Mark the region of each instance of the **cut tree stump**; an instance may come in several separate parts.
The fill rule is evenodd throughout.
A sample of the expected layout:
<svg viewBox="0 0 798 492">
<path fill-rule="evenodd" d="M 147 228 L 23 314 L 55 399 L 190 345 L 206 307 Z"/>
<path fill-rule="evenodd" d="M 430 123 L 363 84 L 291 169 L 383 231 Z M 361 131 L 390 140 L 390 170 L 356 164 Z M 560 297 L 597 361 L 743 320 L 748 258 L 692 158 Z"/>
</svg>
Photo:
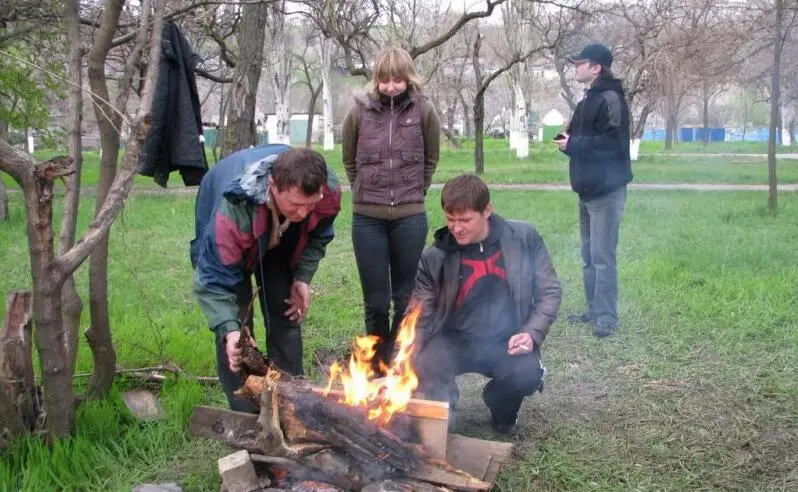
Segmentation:
<svg viewBox="0 0 798 492">
<path fill-rule="evenodd" d="M 34 375 L 32 353 L 32 291 L 13 291 L 8 294 L 7 307 L 2 332 L 0 336 L 0 442 L 3 442 L 3 435 L 14 435 L 34 429 L 40 412 L 40 404 Z"/>
</svg>

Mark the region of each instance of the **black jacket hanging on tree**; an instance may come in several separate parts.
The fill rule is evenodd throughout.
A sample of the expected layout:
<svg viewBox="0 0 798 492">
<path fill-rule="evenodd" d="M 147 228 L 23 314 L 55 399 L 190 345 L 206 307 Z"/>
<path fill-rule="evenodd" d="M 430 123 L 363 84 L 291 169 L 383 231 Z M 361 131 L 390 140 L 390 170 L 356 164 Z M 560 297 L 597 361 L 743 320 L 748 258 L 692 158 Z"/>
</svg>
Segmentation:
<svg viewBox="0 0 798 492">
<path fill-rule="evenodd" d="M 156 183 L 166 188 L 170 172 L 178 169 L 186 186 L 198 186 L 208 167 L 203 144 L 200 140 L 202 133 L 201 111 L 195 77 L 195 68 L 201 59 L 192 49 L 185 37 L 174 23 L 170 21 L 163 26 L 161 45 L 161 56 L 152 107 L 152 126 L 144 144 L 140 161 L 139 174 L 153 177 Z"/>
</svg>

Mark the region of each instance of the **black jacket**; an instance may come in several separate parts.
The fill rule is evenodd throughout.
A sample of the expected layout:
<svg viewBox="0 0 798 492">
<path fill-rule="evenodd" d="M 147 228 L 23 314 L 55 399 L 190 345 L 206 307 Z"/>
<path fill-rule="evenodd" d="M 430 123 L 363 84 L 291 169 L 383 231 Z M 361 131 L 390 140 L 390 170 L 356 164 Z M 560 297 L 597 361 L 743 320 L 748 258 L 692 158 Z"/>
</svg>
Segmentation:
<svg viewBox="0 0 798 492">
<path fill-rule="evenodd" d="M 195 69 L 201 58 L 193 51 L 187 40 L 176 25 L 170 21 L 164 25 L 162 33 L 160 63 L 152 107 L 152 126 L 143 147 L 139 172 L 143 175 L 152 177 L 161 187 L 166 187 L 170 173 L 175 170 L 179 170 L 186 186 L 198 186 L 208 167 L 203 145 L 199 138 L 202 133 L 201 111 L 195 77 Z"/>
<path fill-rule="evenodd" d="M 518 332 L 529 332 L 537 346 L 541 345 L 557 315 L 561 300 L 561 286 L 543 239 L 531 225 L 518 221 L 508 221 L 495 214 L 491 226 L 501 230 L 499 241 L 510 292 L 520 327 Z M 436 243 L 425 250 L 420 261 L 409 310 L 421 303 L 422 312 L 417 327 L 418 353 L 428 340 L 444 329 L 451 329 L 449 319 L 455 311 L 457 299 L 460 290 L 461 254 L 459 249 L 446 247 L 453 239 L 448 229 L 442 228 L 435 233 Z"/>
<path fill-rule="evenodd" d="M 577 105 L 567 131 L 569 138 L 565 153 L 570 156 L 569 172 L 572 189 L 584 200 L 595 199 L 606 195 L 629 183 L 632 179 L 630 153 L 629 112 L 620 80 L 608 77 L 599 79 L 586 93 L 584 99 Z"/>
</svg>

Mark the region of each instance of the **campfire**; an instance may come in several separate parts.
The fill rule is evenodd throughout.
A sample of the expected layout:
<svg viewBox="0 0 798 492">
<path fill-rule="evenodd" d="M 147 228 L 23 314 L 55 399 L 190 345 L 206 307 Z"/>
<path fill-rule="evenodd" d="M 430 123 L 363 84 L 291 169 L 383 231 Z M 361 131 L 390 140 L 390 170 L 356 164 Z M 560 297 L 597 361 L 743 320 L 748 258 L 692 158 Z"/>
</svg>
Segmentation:
<svg viewBox="0 0 798 492">
<path fill-rule="evenodd" d="M 242 347 L 245 382 L 238 394 L 260 406 L 259 416 L 206 407 L 197 407 L 192 418 L 192 434 L 220 440 L 242 451 L 221 459 L 219 464 L 224 486 L 231 492 L 262 490 L 339 491 L 346 490 L 380 491 L 485 490 L 489 489 L 503 461 L 508 458 L 512 446 L 448 434 L 448 404 L 411 398 L 419 383 L 411 362 L 414 349 L 415 325 L 422 311 L 414 308 L 401 323 L 394 357 L 389 367 L 379 366 L 380 378 L 374 368 L 377 338 L 365 336 L 356 338 L 350 360 L 344 365 L 333 363 L 326 388 L 315 387 L 305 379 L 290 376 L 269 363 L 255 347 Z"/>
</svg>

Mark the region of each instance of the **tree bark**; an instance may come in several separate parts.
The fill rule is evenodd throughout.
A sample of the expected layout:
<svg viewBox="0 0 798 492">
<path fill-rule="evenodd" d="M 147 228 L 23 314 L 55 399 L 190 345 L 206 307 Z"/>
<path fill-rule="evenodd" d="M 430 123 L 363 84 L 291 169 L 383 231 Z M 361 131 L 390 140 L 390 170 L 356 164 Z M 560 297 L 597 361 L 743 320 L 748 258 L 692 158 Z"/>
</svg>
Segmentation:
<svg viewBox="0 0 798 492">
<path fill-rule="evenodd" d="M 271 15 L 269 58 L 272 72 L 271 76 L 272 88 L 275 100 L 276 134 L 274 139 L 270 134 L 270 142 L 277 143 L 290 144 L 290 93 L 292 74 L 292 65 L 293 57 L 291 51 L 291 44 L 288 31 L 285 24 L 285 0 L 272 4 L 269 8 Z"/>
<path fill-rule="evenodd" d="M 669 115 L 666 121 L 666 132 L 665 149 L 668 150 L 672 149 L 675 140 L 675 136 L 677 131 L 677 122 L 674 117 Z"/>
<path fill-rule="evenodd" d="M 323 36 L 321 42 L 322 68 L 322 98 L 324 123 L 323 132 L 323 146 L 324 150 L 334 150 L 334 124 L 333 103 L 331 95 L 332 85 L 332 60 L 335 49 L 335 45 L 333 40 Z"/>
<path fill-rule="evenodd" d="M 69 64 L 68 75 L 70 83 L 69 92 L 69 118 L 67 122 L 67 146 L 75 173 L 64 178 L 65 190 L 64 206 L 60 236 L 60 254 L 63 254 L 74 246 L 80 197 L 80 183 L 82 164 L 82 150 L 81 137 L 83 104 L 82 93 L 82 60 L 83 56 L 80 31 L 79 0 L 66 0 L 64 6 L 68 27 L 69 51 Z M 78 336 L 83 305 L 75 286 L 74 278 L 71 274 L 65 280 L 62 290 L 63 321 L 69 358 L 67 362 L 70 373 L 74 372 L 78 349 Z"/>
<path fill-rule="evenodd" d="M 477 89 L 472 110 L 473 114 L 475 137 L 475 150 L 474 155 L 475 173 L 481 176 L 484 172 L 484 94 L 487 86 L 483 80 L 480 58 L 480 52 L 483 36 L 478 32 L 473 45 L 472 62 L 474 72 L 477 83 Z"/>
<path fill-rule="evenodd" d="M 702 90 L 702 95 L 703 111 L 702 115 L 704 132 L 704 137 L 703 144 L 708 145 L 710 141 L 709 128 L 709 107 L 711 95 L 710 92 L 710 88 L 708 82 L 704 82 Z"/>
<path fill-rule="evenodd" d="M 316 109 L 316 104 L 321 92 L 322 87 L 318 85 L 315 89 L 311 90 L 311 95 L 308 107 L 308 118 L 306 134 L 306 147 L 310 148 L 312 144 L 313 125 Z"/>
<path fill-rule="evenodd" d="M 65 278 L 57 263 L 54 248 L 54 233 L 52 225 L 53 178 L 69 173 L 69 159 L 50 161 L 36 165 L 31 181 L 32 186 L 24 189 L 28 219 L 27 228 L 33 289 L 33 306 L 36 327 L 35 337 L 43 383 L 44 403 L 47 415 L 47 427 L 51 439 L 71 434 L 73 422 L 73 400 L 72 377 L 68 362 L 69 358 L 66 341 L 68 335 L 64 329 L 62 314 L 61 296 L 62 286 Z"/>
<path fill-rule="evenodd" d="M 460 97 L 460 104 L 462 108 L 463 112 L 464 130 L 464 138 L 471 138 L 473 134 L 472 127 L 472 119 L 469 113 L 469 106 L 470 105 L 466 104 L 465 98 L 461 92 Z"/>
<path fill-rule="evenodd" d="M 89 82 L 95 94 L 95 116 L 100 130 L 102 155 L 95 201 L 95 218 L 101 210 L 116 176 L 123 120 L 122 114 L 126 112 L 132 79 L 148 39 L 150 0 L 143 0 L 135 46 L 127 60 L 124 72 L 118 83 L 119 90 L 114 108 L 100 100 L 96 95 L 109 102 L 109 93 L 105 71 L 105 64 L 111 46 L 109 39 L 101 34 L 96 40 L 89 55 Z M 110 389 L 115 378 L 116 359 L 111 330 L 108 303 L 108 256 L 109 230 L 103 236 L 91 256 L 89 268 L 89 294 L 90 324 L 85 334 L 93 355 L 94 366 L 88 389 L 88 397 L 104 397 Z M 107 25 L 114 32 L 121 10 L 121 0 L 118 5 L 107 9 L 101 24 L 101 33 Z M 157 72 L 158 65 L 150 67 Z"/>
<path fill-rule="evenodd" d="M 777 133 L 780 126 L 780 89 L 781 57 L 783 45 L 782 31 L 783 19 L 783 0 L 775 0 L 775 21 L 774 30 L 773 65 L 771 80 L 771 108 L 768 145 L 768 210 L 775 215 L 778 209 L 778 189 L 776 148 L 777 142 Z"/>
<path fill-rule="evenodd" d="M 5 222 L 10 220 L 9 200 L 5 183 L 3 179 L 2 173 L 0 173 L 0 222 Z"/>
<path fill-rule="evenodd" d="M 246 3 L 242 8 L 240 27 L 238 38 L 240 47 L 230 91 L 227 102 L 228 113 L 227 122 L 224 127 L 221 157 L 225 157 L 231 153 L 258 144 L 255 126 L 255 109 L 258 85 L 261 75 L 263 60 L 263 49 L 269 4 L 265 3 Z"/>
</svg>

